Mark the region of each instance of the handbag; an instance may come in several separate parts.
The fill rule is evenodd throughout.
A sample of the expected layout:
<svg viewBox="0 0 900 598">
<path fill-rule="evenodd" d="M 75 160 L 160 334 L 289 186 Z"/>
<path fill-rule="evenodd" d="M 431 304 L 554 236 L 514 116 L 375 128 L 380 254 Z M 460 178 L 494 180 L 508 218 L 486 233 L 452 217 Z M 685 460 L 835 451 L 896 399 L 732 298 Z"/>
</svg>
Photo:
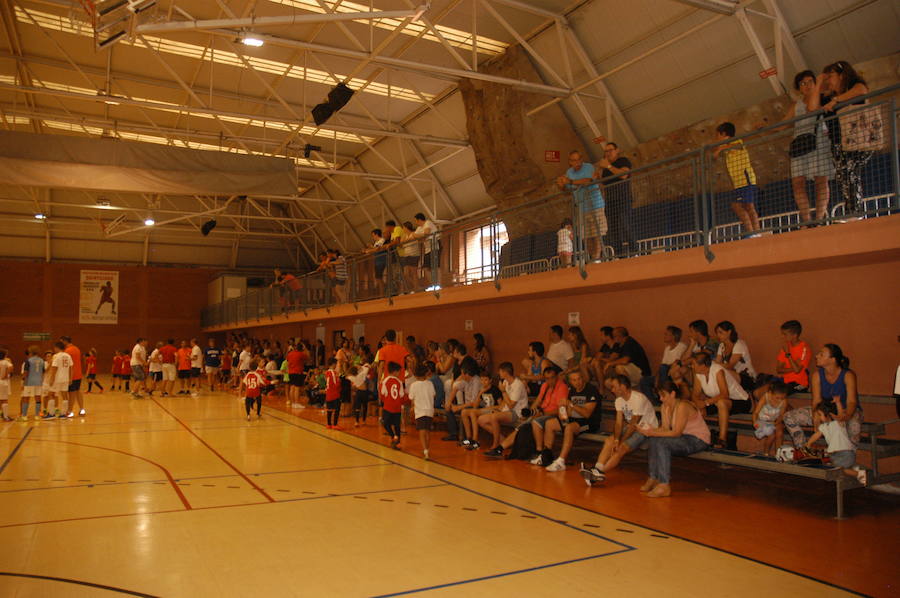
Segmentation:
<svg viewBox="0 0 900 598">
<path fill-rule="evenodd" d="M 886 144 L 886 132 L 883 105 L 860 108 L 856 106 L 848 106 L 837 111 L 841 134 L 841 149 L 845 151 L 878 151 L 884 149 Z"/>
<path fill-rule="evenodd" d="M 797 158 L 808 154 L 812 152 L 816 149 L 816 136 L 812 133 L 805 133 L 799 135 L 792 139 L 789 149 L 789 156 L 792 158 Z"/>
</svg>

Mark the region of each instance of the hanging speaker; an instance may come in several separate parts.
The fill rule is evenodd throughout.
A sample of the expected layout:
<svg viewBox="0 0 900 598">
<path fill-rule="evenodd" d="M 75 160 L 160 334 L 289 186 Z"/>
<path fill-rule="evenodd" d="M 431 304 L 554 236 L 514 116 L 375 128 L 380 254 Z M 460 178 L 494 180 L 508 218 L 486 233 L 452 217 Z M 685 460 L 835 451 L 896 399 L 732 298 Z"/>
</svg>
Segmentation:
<svg viewBox="0 0 900 598">
<path fill-rule="evenodd" d="M 314 121 L 317 126 L 323 124 L 331 117 L 334 112 L 334 110 L 329 103 L 322 103 L 315 106 L 311 111 Z"/>
<path fill-rule="evenodd" d="M 345 106 L 353 96 L 354 91 L 343 83 L 340 83 L 328 93 L 328 104 L 334 112 L 336 112 Z"/>
<path fill-rule="evenodd" d="M 201 226 L 201 232 L 204 236 L 208 236 L 211 231 L 216 227 L 217 223 L 215 219 L 210 219 Z"/>
</svg>

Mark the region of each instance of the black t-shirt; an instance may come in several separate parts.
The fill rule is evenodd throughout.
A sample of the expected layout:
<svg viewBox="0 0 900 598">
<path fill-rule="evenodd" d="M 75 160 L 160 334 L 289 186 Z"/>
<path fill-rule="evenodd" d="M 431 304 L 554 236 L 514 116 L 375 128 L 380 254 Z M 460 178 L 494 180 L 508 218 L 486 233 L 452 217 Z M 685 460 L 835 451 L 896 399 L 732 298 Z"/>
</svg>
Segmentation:
<svg viewBox="0 0 900 598">
<path fill-rule="evenodd" d="M 496 386 L 492 386 L 487 389 L 482 389 L 480 396 L 484 405 L 497 406 L 502 399 L 502 393 Z"/>
<path fill-rule="evenodd" d="M 459 372 L 458 374 L 456 368 L 454 368 L 454 377 L 459 377 L 457 376 L 465 369 L 475 372 L 476 377 L 480 370 L 480 368 L 476 360 L 472 356 L 466 355 L 459 364 Z"/>
<path fill-rule="evenodd" d="M 577 416 L 572 410 L 568 410 L 569 421 L 588 422 L 589 427 L 595 428 L 599 424 L 601 412 L 600 405 L 600 396 L 596 387 L 592 384 L 588 382 L 580 392 L 570 386 L 569 391 L 569 400 L 575 407 L 582 407 L 592 403 L 596 404 L 590 418 L 585 418 Z"/>
<path fill-rule="evenodd" d="M 608 343 L 604 343 L 599 349 L 598 352 L 602 357 L 607 357 L 613 352 L 613 348 Z"/>
<path fill-rule="evenodd" d="M 621 156 L 615 160 L 610 164 L 617 169 L 625 168 L 632 169 L 632 164 L 629 159 L 623 156 Z M 627 177 L 627 173 L 625 173 L 605 181 L 604 185 L 608 186 L 623 180 Z M 604 168 L 601 172 L 601 178 L 606 179 L 613 176 L 614 174 L 609 168 Z"/>
<path fill-rule="evenodd" d="M 649 361 L 644 350 L 640 344 L 631 337 L 628 337 L 624 342 L 615 346 L 613 351 L 618 353 L 620 357 L 629 357 L 631 363 L 633 363 L 640 369 L 642 376 L 651 376 L 651 370 Z"/>
</svg>

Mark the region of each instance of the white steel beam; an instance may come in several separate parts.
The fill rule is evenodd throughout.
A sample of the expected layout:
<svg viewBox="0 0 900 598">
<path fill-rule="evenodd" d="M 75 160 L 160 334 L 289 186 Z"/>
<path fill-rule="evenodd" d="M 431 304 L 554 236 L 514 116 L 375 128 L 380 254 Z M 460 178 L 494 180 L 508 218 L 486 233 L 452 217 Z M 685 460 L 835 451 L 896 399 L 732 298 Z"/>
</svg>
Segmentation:
<svg viewBox="0 0 900 598">
<path fill-rule="evenodd" d="M 298 25 L 369 19 L 413 17 L 419 9 L 404 9 L 406 10 L 378 11 L 343 13 L 330 12 L 322 14 L 309 13 L 275 16 L 218 19 L 200 20 L 172 21 L 164 23 L 146 23 L 138 25 L 134 28 L 134 34 L 169 32 L 176 32 L 225 28 L 246 29 L 244 28 Z"/>
<path fill-rule="evenodd" d="M 773 65 L 755 30 L 750 22 L 745 10 L 740 8 L 733 14 L 741 25 L 752 47 L 763 70 L 771 69 Z M 776 96 L 780 96 L 787 91 L 785 87 L 777 77 L 769 76 L 767 78 Z"/>
</svg>

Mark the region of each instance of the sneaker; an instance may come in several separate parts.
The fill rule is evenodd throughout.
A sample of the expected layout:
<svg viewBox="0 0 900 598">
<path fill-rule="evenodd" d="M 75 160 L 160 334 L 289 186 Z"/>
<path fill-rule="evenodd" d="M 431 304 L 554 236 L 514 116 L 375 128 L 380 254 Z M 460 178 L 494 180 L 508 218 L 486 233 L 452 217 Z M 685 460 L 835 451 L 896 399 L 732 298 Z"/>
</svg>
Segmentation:
<svg viewBox="0 0 900 598">
<path fill-rule="evenodd" d="M 602 482 L 606 480 L 605 474 L 596 467 L 586 468 L 582 464 L 580 472 L 587 486 L 591 486 L 595 483 Z"/>
<path fill-rule="evenodd" d="M 163 397 L 168 397 L 169 395 L 169 393 L 168 392 L 164 392 L 160 395 Z"/>
<path fill-rule="evenodd" d="M 480 448 L 480 444 L 476 441 L 471 441 L 465 448 L 468 450 L 476 450 Z"/>
<path fill-rule="evenodd" d="M 471 445 L 471 441 L 468 439 L 463 439 L 459 444 L 464 447 L 464 448 L 469 449 Z"/>
<path fill-rule="evenodd" d="M 566 467 L 564 460 L 561 458 L 557 458 L 549 465 L 545 468 L 547 472 L 552 472 L 565 471 Z"/>
<path fill-rule="evenodd" d="M 43 414 L 41 417 L 43 419 L 55 419 L 56 417 L 56 415 L 48 412 L 48 413 Z"/>
<path fill-rule="evenodd" d="M 396 450 L 399 450 L 399 445 L 400 441 L 398 437 L 392 437 L 391 442 L 391 447 Z"/>
<path fill-rule="evenodd" d="M 247 421 L 251 421 L 251 415 L 249 414 L 248 413 L 246 417 Z"/>
<path fill-rule="evenodd" d="M 485 451 L 484 454 L 485 456 L 494 458 L 498 458 L 503 456 L 503 448 L 499 446 L 492 449 Z"/>
<path fill-rule="evenodd" d="M 17 422 L 27 422 L 28 420 L 27 416 L 21 416 L 16 419 Z"/>
<path fill-rule="evenodd" d="M 423 453 L 423 457 L 425 461 L 430 460 L 430 454 L 428 450 L 424 450 Z"/>
<path fill-rule="evenodd" d="M 84 416 L 86 415 L 86 411 L 83 407 L 79 412 L 79 416 Z"/>
<path fill-rule="evenodd" d="M 542 465 L 543 463 L 543 458 L 541 454 L 538 454 L 538 455 L 529 460 L 529 463 L 533 465 Z"/>
<path fill-rule="evenodd" d="M 860 469 L 857 473 L 857 479 L 860 484 L 864 486 L 867 486 L 867 471 L 864 469 Z"/>
</svg>

